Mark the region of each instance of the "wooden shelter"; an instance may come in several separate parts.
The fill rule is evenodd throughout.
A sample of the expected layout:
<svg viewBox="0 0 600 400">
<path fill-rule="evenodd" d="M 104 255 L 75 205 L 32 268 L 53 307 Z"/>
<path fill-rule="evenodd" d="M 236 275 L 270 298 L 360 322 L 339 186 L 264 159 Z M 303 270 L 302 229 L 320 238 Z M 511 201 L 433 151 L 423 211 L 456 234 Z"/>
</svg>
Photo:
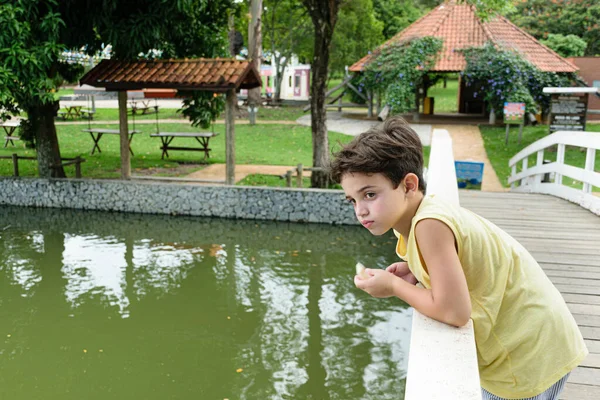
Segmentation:
<svg viewBox="0 0 600 400">
<path fill-rule="evenodd" d="M 443 46 L 436 63 L 431 71 L 435 73 L 455 73 L 463 71 L 466 67 L 466 61 L 463 53 L 459 50 L 471 47 L 481 47 L 487 42 L 491 42 L 501 48 L 515 50 L 540 70 L 546 72 L 576 72 L 579 68 L 566 59 L 560 56 L 502 16 L 496 16 L 484 22 L 477 16 L 475 7 L 463 2 L 459 4 L 454 0 L 449 0 L 440 5 L 351 66 L 348 71 L 359 72 L 380 53 L 381 49 L 387 46 L 404 43 L 416 39 L 429 36 L 443 39 Z M 482 96 L 477 97 L 473 94 L 478 90 L 473 86 L 467 88 L 464 82 L 460 82 L 459 97 L 459 112 L 464 113 L 483 109 Z"/>
<path fill-rule="evenodd" d="M 109 91 L 117 91 L 119 104 L 121 171 L 122 179 L 128 179 L 131 175 L 127 115 L 127 90 L 157 89 L 198 90 L 219 93 L 226 93 L 226 104 L 225 108 L 226 122 L 226 159 L 227 167 L 226 184 L 234 184 L 235 158 L 235 146 L 234 115 L 236 104 L 236 91 L 243 89 L 250 89 L 261 86 L 261 80 L 259 74 L 250 62 L 231 59 L 186 59 L 184 60 L 144 60 L 132 61 L 104 60 L 82 77 L 80 81 L 81 86 L 85 84 L 95 87 L 102 87 Z"/>
</svg>

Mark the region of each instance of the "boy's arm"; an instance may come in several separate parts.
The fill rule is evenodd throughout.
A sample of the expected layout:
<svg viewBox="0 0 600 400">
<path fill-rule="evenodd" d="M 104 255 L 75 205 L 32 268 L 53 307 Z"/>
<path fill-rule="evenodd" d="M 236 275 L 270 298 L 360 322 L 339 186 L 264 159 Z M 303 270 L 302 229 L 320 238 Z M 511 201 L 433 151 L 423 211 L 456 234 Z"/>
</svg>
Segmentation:
<svg viewBox="0 0 600 400">
<path fill-rule="evenodd" d="M 382 270 L 366 269 L 371 278 L 365 279 L 355 278 L 355 283 L 357 287 L 376 297 L 385 297 L 394 296 L 399 297 L 421 313 L 429 317 L 454 326 L 463 326 L 468 322 L 471 312 L 471 304 L 466 279 L 456 250 L 454 235 L 448 226 L 440 221 L 432 219 L 426 219 L 419 222 L 415 228 L 415 233 L 420 252 L 429 272 L 432 290 L 417 287 Z"/>
<path fill-rule="evenodd" d="M 406 291 L 404 287 L 398 287 L 400 297 L 406 297 L 406 301 L 423 314 L 440 321 L 457 326 L 465 325 L 471 317 L 471 303 L 466 279 L 458 256 L 453 232 L 445 223 L 434 219 L 424 219 L 415 226 L 415 237 L 422 257 L 427 267 L 431 283 L 431 289 L 424 292 Z"/>
</svg>

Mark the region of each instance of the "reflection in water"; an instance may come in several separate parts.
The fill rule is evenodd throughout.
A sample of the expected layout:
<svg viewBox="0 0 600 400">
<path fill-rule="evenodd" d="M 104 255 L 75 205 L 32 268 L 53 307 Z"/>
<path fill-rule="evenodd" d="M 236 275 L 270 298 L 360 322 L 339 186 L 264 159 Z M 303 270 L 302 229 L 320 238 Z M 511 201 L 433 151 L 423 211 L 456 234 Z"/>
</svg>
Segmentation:
<svg viewBox="0 0 600 400">
<path fill-rule="evenodd" d="M 361 228 L 356 227 L 225 220 L 214 219 L 11 208 L 0 209 L 0 221 L 11 220 L 11 228 L 0 232 L 0 339 L 0 384 L 3 398 L 90 399 L 122 398 L 349 399 L 399 399 L 403 394 L 410 315 L 403 303 L 393 299 L 375 300 L 354 288 L 352 280 L 355 261 L 381 268 L 394 261 L 392 237 L 374 238 Z"/>
</svg>

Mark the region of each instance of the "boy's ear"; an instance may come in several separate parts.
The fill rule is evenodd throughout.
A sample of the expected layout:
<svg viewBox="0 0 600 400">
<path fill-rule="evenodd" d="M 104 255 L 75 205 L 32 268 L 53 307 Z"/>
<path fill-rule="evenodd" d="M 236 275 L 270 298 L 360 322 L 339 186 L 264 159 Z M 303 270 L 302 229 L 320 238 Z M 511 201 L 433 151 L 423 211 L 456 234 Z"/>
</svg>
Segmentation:
<svg viewBox="0 0 600 400">
<path fill-rule="evenodd" d="M 419 183 L 419 178 L 413 173 L 409 173 L 404 177 L 403 181 L 403 185 L 405 189 L 405 193 L 414 192 L 418 191 Z"/>
</svg>

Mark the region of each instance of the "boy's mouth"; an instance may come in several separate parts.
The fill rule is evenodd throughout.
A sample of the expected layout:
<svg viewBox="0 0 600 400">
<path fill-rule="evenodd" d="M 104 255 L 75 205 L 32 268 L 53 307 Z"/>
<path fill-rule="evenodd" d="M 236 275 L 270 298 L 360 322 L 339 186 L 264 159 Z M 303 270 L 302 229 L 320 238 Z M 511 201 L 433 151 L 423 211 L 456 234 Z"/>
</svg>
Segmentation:
<svg viewBox="0 0 600 400">
<path fill-rule="evenodd" d="M 365 220 L 366 221 L 361 221 L 361 223 L 365 228 L 369 228 L 374 222 L 375 221 L 371 221 Z"/>
</svg>

